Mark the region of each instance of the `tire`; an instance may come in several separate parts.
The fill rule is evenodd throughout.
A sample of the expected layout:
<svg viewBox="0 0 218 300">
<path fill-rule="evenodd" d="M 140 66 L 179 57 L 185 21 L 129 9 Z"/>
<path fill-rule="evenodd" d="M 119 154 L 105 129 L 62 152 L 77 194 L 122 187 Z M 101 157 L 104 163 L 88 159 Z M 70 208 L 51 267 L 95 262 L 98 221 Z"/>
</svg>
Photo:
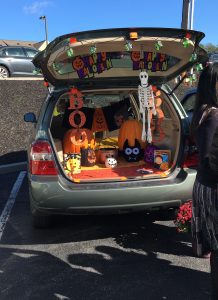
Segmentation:
<svg viewBox="0 0 218 300">
<path fill-rule="evenodd" d="M 33 227 L 36 228 L 41 228 L 41 229 L 50 227 L 51 225 L 51 216 L 45 215 L 32 215 L 32 219 Z"/>
<path fill-rule="evenodd" d="M 7 68 L 1 65 L 0 66 L 0 78 L 6 78 L 10 77 L 10 76 L 9 72 Z"/>
</svg>

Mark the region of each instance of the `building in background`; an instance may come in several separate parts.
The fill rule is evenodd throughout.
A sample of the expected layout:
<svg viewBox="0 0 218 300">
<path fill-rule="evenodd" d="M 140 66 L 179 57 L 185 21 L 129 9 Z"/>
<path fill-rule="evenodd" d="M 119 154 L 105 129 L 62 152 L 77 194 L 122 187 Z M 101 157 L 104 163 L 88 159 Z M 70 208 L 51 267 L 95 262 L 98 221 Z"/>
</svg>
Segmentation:
<svg viewBox="0 0 218 300">
<path fill-rule="evenodd" d="M 36 42 L 38 41 L 26 41 L 14 40 L 10 40 L 0 39 L 0 46 L 26 46 L 33 47 L 38 50 L 41 51 L 45 49 L 46 47 L 46 41 Z"/>
</svg>

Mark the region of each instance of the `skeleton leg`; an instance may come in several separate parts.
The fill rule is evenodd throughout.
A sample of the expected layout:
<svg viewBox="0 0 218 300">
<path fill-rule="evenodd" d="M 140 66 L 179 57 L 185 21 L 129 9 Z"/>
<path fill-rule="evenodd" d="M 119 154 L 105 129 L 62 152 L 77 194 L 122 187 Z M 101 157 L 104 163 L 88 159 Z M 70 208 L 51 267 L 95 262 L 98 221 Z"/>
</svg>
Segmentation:
<svg viewBox="0 0 218 300">
<path fill-rule="evenodd" d="M 148 122 L 147 127 L 147 140 L 150 144 L 152 141 L 152 137 L 150 124 L 151 120 L 150 117 L 150 113 L 149 109 L 150 108 L 146 109 L 147 117 L 147 124 Z"/>
<path fill-rule="evenodd" d="M 144 110 L 143 113 L 143 123 L 142 134 L 142 138 L 141 136 L 142 141 L 146 141 L 146 137 L 145 122 L 145 114 L 147 110 Z"/>
</svg>

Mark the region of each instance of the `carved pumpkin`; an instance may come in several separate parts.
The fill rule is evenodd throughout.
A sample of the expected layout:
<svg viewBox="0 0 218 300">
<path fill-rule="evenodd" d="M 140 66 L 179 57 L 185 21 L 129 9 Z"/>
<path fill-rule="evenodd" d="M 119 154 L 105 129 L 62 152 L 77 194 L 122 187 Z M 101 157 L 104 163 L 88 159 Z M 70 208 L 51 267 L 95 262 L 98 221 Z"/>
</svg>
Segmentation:
<svg viewBox="0 0 218 300">
<path fill-rule="evenodd" d="M 88 148 L 88 145 L 90 145 L 90 148 L 94 148 L 95 141 L 94 138 L 92 131 L 88 129 L 69 129 L 65 134 L 63 140 L 63 152 L 64 154 L 75 153 L 80 153 L 81 148 Z"/>
<path fill-rule="evenodd" d="M 119 150 L 123 150 L 123 147 L 126 140 L 128 140 L 128 143 L 132 148 L 135 144 L 135 139 L 139 141 L 140 144 L 142 149 L 146 148 L 145 147 L 145 141 L 144 143 L 141 139 L 142 131 L 142 124 L 140 121 L 134 120 L 127 120 L 125 121 L 124 121 L 119 131 L 118 142 Z"/>
<path fill-rule="evenodd" d="M 140 52 L 138 51 L 133 51 L 131 54 L 132 61 L 134 61 L 135 62 L 140 61 Z"/>
<path fill-rule="evenodd" d="M 81 57 L 79 56 L 77 56 L 73 61 L 72 66 L 73 64 L 73 68 L 77 71 L 80 70 L 84 68 L 84 63 Z"/>
<path fill-rule="evenodd" d="M 101 108 L 96 108 L 95 111 L 93 118 L 92 131 L 95 132 L 106 131 L 108 130 L 107 125 L 103 112 Z"/>
</svg>

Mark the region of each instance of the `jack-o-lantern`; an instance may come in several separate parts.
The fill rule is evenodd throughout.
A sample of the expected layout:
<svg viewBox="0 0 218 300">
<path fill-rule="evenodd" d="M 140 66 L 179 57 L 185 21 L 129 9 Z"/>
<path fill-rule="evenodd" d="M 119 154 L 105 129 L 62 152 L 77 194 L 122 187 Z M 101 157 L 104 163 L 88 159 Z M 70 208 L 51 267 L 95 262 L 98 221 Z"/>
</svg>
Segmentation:
<svg viewBox="0 0 218 300">
<path fill-rule="evenodd" d="M 92 131 L 95 132 L 106 131 L 108 130 L 106 121 L 104 115 L 104 114 L 101 108 L 96 108 L 95 111 L 93 118 Z"/>
<path fill-rule="evenodd" d="M 89 145 L 91 147 L 89 148 L 94 148 L 95 142 L 93 134 L 91 130 L 87 129 L 69 129 L 65 134 L 63 140 L 63 152 L 64 154 L 75 153 L 80 153 L 81 148 L 88 148 Z"/>
<path fill-rule="evenodd" d="M 72 64 L 73 68 L 77 71 L 83 69 L 84 67 L 84 63 L 81 57 L 82 56 L 78 56 L 73 60 Z"/>
<path fill-rule="evenodd" d="M 77 174 L 81 172 L 81 155 L 79 154 L 68 154 L 66 158 L 65 159 L 65 165 L 66 173 L 75 174 Z"/>
<path fill-rule="evenodd" d="M 89 148 L 87 149 L 81 149 L 81 165 L 84 166 L 91 167 L 89 166 L 94 166 L 96 162 L 96 158 L 95 151 L 94 149 Z"/>
<path fill-rule="evenodd" d="M 109 158 L 106 158 L 105 162 L 105 166 L 108 168 L 115 168 L 117 165 L 117 160 L 116 159 L 112 157 L 107 157 Z"/>
<path fill-rule="evenodd" d="M 131 54 L 132 61 L 136 62 L 140 61 L 140 52 L 138 51 L 133 51 Z"/>
<path fill-rule="evenodd" d="M 127 120 L 125 121 L 124 121 L 119 131 L 118 142 L 119 150 L 123 151 L 123 147 L 126 140 L 128 141 L 129 146 L 133 147 L 135 144 L 135 140 L 138 140 L 140 144 L 142 149 L 146 148 L 145 147 L 145 141 L 144 143 L 141 139 L 142 131 L 142 124 L 140 121 L 136 120 Z"/>
</svg>

